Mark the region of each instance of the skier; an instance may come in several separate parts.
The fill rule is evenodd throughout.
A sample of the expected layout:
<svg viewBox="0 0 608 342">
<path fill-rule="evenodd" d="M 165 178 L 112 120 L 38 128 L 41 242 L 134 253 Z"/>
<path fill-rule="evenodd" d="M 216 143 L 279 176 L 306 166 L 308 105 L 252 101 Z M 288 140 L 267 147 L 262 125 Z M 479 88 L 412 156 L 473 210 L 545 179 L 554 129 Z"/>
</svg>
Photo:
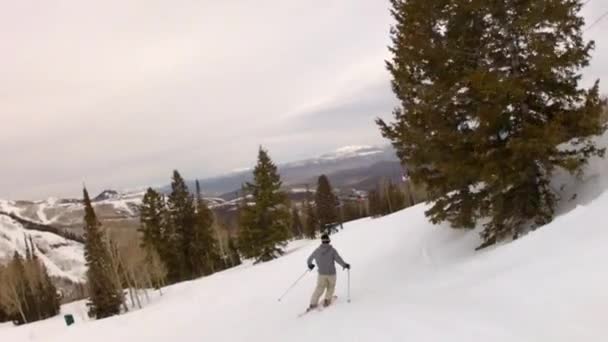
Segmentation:
<svg viewBox="0 0 608 342">
<path fill-rule="evenodd" d="M 350 269 L 350 265 L 344 261 L 334 247 L 330 243 L 330 239 L 328 234 L 323 234 L 321 237 L 322 243 L 310 256 L 307 261 L 309 269 L 313 270 L 315 266 L 312 262 L 314 258 L 318 269 L 319 274 L 316 288 L 312 296 L 308 311 L 318 307 L 319 300 L 325 291 L 325 298 L 323 304 L 325 307 L 330 305 L 335 290 L 336 282 L 336 274 L 335 261 L 345 269 Z"/>
</svg>

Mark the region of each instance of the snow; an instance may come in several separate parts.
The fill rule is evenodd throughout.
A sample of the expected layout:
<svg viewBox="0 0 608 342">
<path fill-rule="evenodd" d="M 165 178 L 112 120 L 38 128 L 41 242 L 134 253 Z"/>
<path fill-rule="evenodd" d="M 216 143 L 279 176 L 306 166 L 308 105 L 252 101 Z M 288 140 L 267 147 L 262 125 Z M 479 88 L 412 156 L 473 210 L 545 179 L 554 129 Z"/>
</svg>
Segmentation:
<svg viewBox="0 0 608 342">
<path fill-rule="evenodd" d="M 377 154 L 382 153 L 381 149 L 376 147 L 364 145 L 352 145 L 348 146 L 345 146 L 337 149 L 332 153 L 322 155 L 317 161 L 324 160 L 335 160 L 351 158 L 364 156 L 368 156 Z"/>
<path fill-rule="evenodd" d="M 607 192 L 586 205 L 580 205 L 558 217 L 554 222 L 511 243 L 479 252 L 473 250 L 480 243 L 476 233 L 453 230 L 443 225 L 433 226 L 424 218 L 425 205 L 419 205 L 380 219 L 364 219 L 346 224 L 344 230 L 333 236 L 333 244 L 352 266 L 352 303 L 346 303 L 346 273 L 339 270 L 337 293 L 339 300 L 335 307 L 297 319 L 306 306 L 315 283 L 315 275 L 309 274 L 279 303 L 276 298 L 305 270 L 306 259 L 319 242 L 299 241 L 291 244 L 287 255 L 274 261 L 257 265 L 246 264 L 205 278 L 168 287 L 163 298 L 156 298 L 142 310 L 95 322 L 83 319 L 83 302 L 66 305 L 62 312 L 76 314 L 77 324 L 66 328 L 61 317 L 20 327 L 0 326 L 0 341 L 78 342 L 133 341 L 159 342 L 174 341 L 496 341 L 600 341 L 608 339 L 604 315 L 608 302 L 608 277 L 600 261 L 608 258 L 608 232 L 603 225 L 608 199 Z"/>
<path fill-rule="evenodd" d="M 584 175 L 580 177 L 570 175 L 563 171 L 557 173 L 552 182 L 553 189 L 560 189 L 560 197 L 562 200 L 560 204 L 560 210 L 565 211 L 573 209 L 579 204 L 585 205 L 591 202 L 601 195 L 608 186 L 608 158 L 603 159 L 597 158 L 592 158 L 589 163 L 584 169 Z M 608 147 L 608 133 L 603 136 L 595 139 L 599 147 Z"/>
<path fill-rule="evenodd" d="M 422 204 L 379 219 L 363 219 L 345 224 L 345 229 L 332 236 L 333 244 L 353 267 L 351 274 L 352 302 L 346 303 L 346 272 L 338 271 L 338 302 L 334 307 L 297 318 L 307 305 L 316 281 L 314 274 L 308 274 L 280 303 L 276 300 L 306 269 L 306 259 L 319 242 L 302 240 L 290 243 L 284 256 L 271 262 L 255 265 L 250 262 L 205 278 L 168 287 L 161 298 L 156 292 L 144 309 L 99 321 L 87 319 L 85 301 L 63 305 L 61 314 L 74 314 L 76 325 L 67 328 L 61 316 L 19 327 L 0 323 L 0 341 L 88 342 L 129 341 L 163 342 L 170 341 L 248 341 L 252 342 L 291 341 L 463 341 L 529 342 L 544 341 L 608 341 L 608 327 L 605 323 L 605 312 L 608 305 L 608 276 L 601 261 L 608 259 L 608 231 L 603 223 L 608 202 L 608 160 L 594 158 L 586 168 L 586 175 L 579 179 L 560 172 L 552 184 L 563 200 L 558 208 L 559 216 L 551 223 L 512 242 L 477 252 L 473 249 L 480 244 L 478 234 L 430 224 L 423 215 L 428 206 Z M 81 279 L 85 270 L 81 246 L 77 243 L 58 246 L 66 240 L 53 234 L 28 231 L 41 250 L 54 246 L 42 259 L 52 272 Z M 23 251 L 23 227 L 8 217 L 0 216 L 0 251 L 8 255 L 14 248 Z M 15 203 L 0 200 L 0 210 L 9 209 Z M 608 144 L 607 135 L 597 140 L 603 146 Z"/>
<path fill-rule="evenodd" d="M 44 224 L 50 224 L 53 222 L 52 221 L 48 219 L 47 215 L 45 214 L 45 210 L 47 207 L 46 203 L 39 203 L 38 206 L 37 214 L 39 221 L 43 223 Z"/>
<path fill-rule="evenodd" d="M 0 212 L 11 213 L 17 214 L 22 211 L 21 210 L 18 206 L 17 208 L 15 201 L 4 200 L 0 199 Z"/>
<path fill-rule="evenodd" d="M 141 198 L 136 199 L 127 200 L 119 199 L 114 199 L 97 202 L 100 204 L 107 204 L 111 205 L 119 212 L 121 212 L 129 216 L 136 216 L 137 214 L 133 209 L 132 205 L 136 207 L 142 204 Z"/>
<path fill-rule="evenodd" d="M 74 199 L 66 199 L 51 198 L 41 201 L 10 201 L 0 199 L 0 212 L 12 213 L 26 220 L 45 225 L 52 225 L 58 227 L 79 225 L 82 219 L 83 211 L 84 208 L 80 200 Z M 93 206 L 97 209 L 102 206 L 101 213 L 113 217 L 117 217 L 131 218 L 138 215 L 138 209 L 144 196 L 144 192 L 133 192 L 113 194 L 112 191 L 106 191 L 105 194 L 111 198 L 93 202 Z"/>
<path fill-rule="evenodd" d="M 83 245 L 77 242 L 69 240 L 49 232 L 43 232 L 25 229 L 22 225 L 11 218 L 0 214 L 0 261 L 5 261 L 13 255 L 15 251 L 19 252 L 22 256 L 25 256 L 25 246 L 24 237 L 31 237 L 36 247 L 40 259 L 48 269 L 50 275 L 57 277 L 68 279 L 73 282 L 83 282 L 86 271 Z"/>
<path fill-rule="evenodd" d="M 335 153 L 338 154 L 347 154 L 356 153 L 361 150 L 366 150 L 371 149 L 374 147 L 367 145 L 348 145 L 350 146 L 346 146 L 336 149 Z"/>
</svg>

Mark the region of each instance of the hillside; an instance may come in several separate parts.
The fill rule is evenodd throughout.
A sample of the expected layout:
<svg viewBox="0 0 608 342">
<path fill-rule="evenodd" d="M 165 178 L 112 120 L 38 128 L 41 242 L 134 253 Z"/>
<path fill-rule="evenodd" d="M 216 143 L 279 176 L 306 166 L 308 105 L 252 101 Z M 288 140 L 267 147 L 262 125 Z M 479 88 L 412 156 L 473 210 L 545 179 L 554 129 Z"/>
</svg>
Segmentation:
<svg viewBox="0 0 608 342">
<path fill-rule="evenodd" d="M 96 322 L 85 321 L 83 302 L 65 306 L 62 312 L 76 314 L 78 324 L 66 329 L 60 317 L 16 328 L 9 325 L 0 326 L 0 339 L 10 341 L 75 342 L 85 340 L 92 342 L 113 340 L 158 342 L 175 341 L 493 341 L 600 341 L 608 339 L 604 315 L 608 300 L 604 294 L 608 284 L 608 277 L 598 266 L 598 260 L 608 259 L 608 232 L 603 225 L 608 193 L 604 193 L 587 203 L 563 212 L 554 222 L 511 243 L 479 252 L 473 252 L 479 241 L 476 232 L 455 231 L 444 225 L 434 227 L 424 218 L 425 205 L 419 205 L 380 219 L 365 219 L 347 224 L 344 230 L 334 236 L 333 243 L 352 266 L 352 303 L 346 303 L 346 273 L 339 270 L 337 293 L 340 298 L 334 307 L 297 318 L 306 306 L 316 278 L 310 273 L 280 304 L 276 299 L 305 269 L 305 259 L 319 242 L 303 241 L 292 243 L 287 255 L 277 260 L 256 266 L 246 265 L 195 281 L 184 283 L 167 288 L 163 297 L 155 297 L 150 305 L 142 310 Z M 591 174 L 587 180 L 606 179 L 600 174 Z M 577 188 L 585 189 L 585 183 L 582 179 Z"/>
<path fill-rule="evenodd" d="M 18 201 L 0 200 L 0 212 L 12 214 L 30 221 L 55 227 L 62 230 L 67 229 L 77 234 L 81 233 L 84 212 L 82 203 L 80 199 L 66 199 L 48 198 L 50 199 L 39 201 Z M 117 194 L 112 197 L 106 198 L 107 190 L 97 197 L 93 204 L 99 217 L 105 222 L 122 221 L 130 221 L 137 220 L 138 209 L 143 193 L 139 192 Z"/>
<path fill-rule="evenodd" d="M 83 282 L 86 270 L 84 256 L 84 251 L 82 243 L 69 239 L 67 239 L 52 232 L 28 229 L 23 225 L 25 224 L 9 216 L 0 214 L 0 263 L 8 260 L 15 252 L 19 252 L 22 256 L 25 255 L 25 237 L 31 237 L 37 251 L 39 257 L 46 266 L 51 276 L 60 287 L 67 292 L 70 291 L 75 283 Z M 63 295 L 69 295 L 68 292 Z"/>
</svg>

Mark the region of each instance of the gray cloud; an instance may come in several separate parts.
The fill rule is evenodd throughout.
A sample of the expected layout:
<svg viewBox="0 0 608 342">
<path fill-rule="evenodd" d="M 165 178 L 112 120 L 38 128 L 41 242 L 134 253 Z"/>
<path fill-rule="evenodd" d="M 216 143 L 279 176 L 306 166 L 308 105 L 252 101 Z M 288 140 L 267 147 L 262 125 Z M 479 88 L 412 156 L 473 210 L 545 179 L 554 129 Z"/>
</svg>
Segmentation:
<svg viewBox="0 0 608 342">
<path fill-rule="evenodd" d="M 276 0 L 240 1 L 185 0 L 107 1 L 89 2 L 65 0 L 43 2 L 24 0 L 3 3 L 0 7 L 0 150 L 3 160 L 0 170 L 0 198 L 39 198 L 47 196 L 77 195 L 84 180 L 94 193 L 106 187 L 120 188 L 166 182 L 173 168 L 179 168 L 186 177 L 204 177 L 253 164 L 259 143 L 265 145 L 277 161 L 287 161 L 315 155 L 346 144 L 385 144 L 373 122 L 374 117 L 389 114 L 394 104 L 383 62 L 387 57 L 388 33 L 391 22 L 387 0 L 325 0 L 291 1 Z M 601 37 L 608 31 L 607 20 L 587 32 L 586 37 L 598 41 L 593 63 L 586 73 L 585 83 L 608 74 L 605 61 L 608 56 Z M 602 0 L 592 0 L 583 11 L 590 22 L 608 8 Z"/>
<path fill-rule="evenodd" d="M 21 1 L 4 3 L 0 11 L 0 76 L 0 118 L 3 123 L 0 135 L 0 152 L 5 161 L 0 169 L 0 197 L 19 198 L 37 198 L 52 195 L 77 195 L 84 180 L 95 192 L 105 187 L 125 187 L 165 182 L 173 168 L 179 168 L 188 177 L 201 177 L 252 164 L 258 144 L 266 143 L 277 160 L 315 153 L 313 147 L 281 140 L 287 125 L 276 125 L 307 114 L 302 108 L 326 104 L 351 92 L 349 82 L 361 87 L 385 77 L 382 62 L 385 55 L 390 23 L 386 1 L 317 0 L 302 2 L 274 0 L 246 1 L 122 1 L 86 2 L 65 0 L 50 2 Z M 331 148 L 337 141 L 328 136 L 317 149 Z M 340 142 L 360 143 L 359 137 L 353 136 Z"/>
</svg>

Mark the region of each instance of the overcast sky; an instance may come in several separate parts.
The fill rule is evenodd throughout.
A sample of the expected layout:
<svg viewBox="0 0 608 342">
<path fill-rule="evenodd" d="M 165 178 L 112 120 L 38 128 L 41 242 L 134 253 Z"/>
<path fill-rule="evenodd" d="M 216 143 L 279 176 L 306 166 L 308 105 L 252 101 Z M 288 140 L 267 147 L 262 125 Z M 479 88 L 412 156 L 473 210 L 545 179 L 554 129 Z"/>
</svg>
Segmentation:
<svg viewBox="0 0 608 342">
<path fill-rule="evenodd" d="M 88 1 L 76 0 L 28 1 L 0 0 L 0 157 L 0 198 L 25 199 L 78 195 L 84 181 L 93 193 L 106 188 L 122 188 L 167 183 L 172 169 L 177 168 L 188 178 L 211 176 L 254 164 L 259 143 L 267 147 L 275 161 L 284 162 L 321 154 L 345 145 L 385 143 L 372 121 L 376 117 L 389 115 L 394 102 L 383 61 L 387 58 L 388 34 L 391 22 L 387 0 L 262 0 Z M 608 79 L 608 38 L 608 18 L 588 31 L 585 35 L 598 41 L 593 63 L 586 74 L 586 84 L 596 77 Z M 608 1 L 592 0 L 583 11 L 589 24 L 608 9 Z"/>
</svg>

